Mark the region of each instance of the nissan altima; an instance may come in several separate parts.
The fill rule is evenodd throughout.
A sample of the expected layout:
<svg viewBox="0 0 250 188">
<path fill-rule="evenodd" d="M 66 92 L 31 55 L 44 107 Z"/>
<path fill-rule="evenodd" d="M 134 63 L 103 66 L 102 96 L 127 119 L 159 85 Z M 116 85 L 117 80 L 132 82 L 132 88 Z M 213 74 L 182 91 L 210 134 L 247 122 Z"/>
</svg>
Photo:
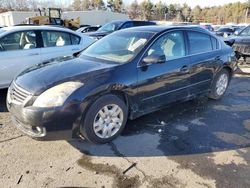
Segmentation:
<svg viewBox="0 0 250 188">
<path fill-rule="evenodd" d="M 212 99 L 220 99 L 225 93 L 231 78 L 237 66 L 233 50 L 222 41 L 210 32 L 198 27 L 188 26 L 163 27 L 157 26 L 147 26 L 127 29 L 112 33 L 93 44 L 82 52 L 78 56 L 39 64 L 28 69 L 15 78 L 8 90 L 7 101 L 7 106 L 12 116 L 13 124 L 27 135 L 36 138 L 45 138 L 64 130 L 70 130 L 73 137 L 83 137 L 94 143 L 107 143 L 117 137 L 122 131 L 128 119 L 133 119 L 157 110 L 173 102 L 190 100 L 201 95 L 205 95 Z"/>
</svg>

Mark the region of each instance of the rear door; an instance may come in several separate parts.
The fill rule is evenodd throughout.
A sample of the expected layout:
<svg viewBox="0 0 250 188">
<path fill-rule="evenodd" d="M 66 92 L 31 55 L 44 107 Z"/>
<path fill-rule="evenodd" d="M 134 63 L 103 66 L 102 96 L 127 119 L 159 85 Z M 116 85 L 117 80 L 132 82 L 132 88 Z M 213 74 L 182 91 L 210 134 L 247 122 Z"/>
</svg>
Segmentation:
<svg viewBox="0 0 250 188">
<path fill-rule="evenodd" d="M 219 48 L 219 44 L 217 39 L 207 34 L 195 31 L 187 31 L 188 42 L 190 59 L 189 74 L 190 72 L 190 83 L 191 83 L 189 92 L 191 93 L 189 94 L 198 94 L 206 92 L 210 87 L 213 77 L 214 68 L 216 67 L 219 62 L 221 58 L 221 54 Z"/>
<path fill-rule="evenodd" d="M 37 38 L 37 33 L 36 31 L 32 31 L 28 30 L 30 31 L 23 31 L 11 33 L 4 36 L 0 39 L 0 88 L 4 88 L 7 87 L 14 78 L 16 76 L 24 70 L 40 62 L 41 61 L 40 50 L 39 42 Z"/>
<path fill-rule="evenodd" d="M 81 44 L 80 46 L 81 39 L 79 36 L 71 34 L 72 33 L 57 31 L 41 31 L 41 34 L 43 42 L 43 48 L 41 49 L 41 53 L 42 61 L 43 61 L 54 58 L 63 56 L 72 55 L 72 54 L 81 50 Z"/>
</svg>

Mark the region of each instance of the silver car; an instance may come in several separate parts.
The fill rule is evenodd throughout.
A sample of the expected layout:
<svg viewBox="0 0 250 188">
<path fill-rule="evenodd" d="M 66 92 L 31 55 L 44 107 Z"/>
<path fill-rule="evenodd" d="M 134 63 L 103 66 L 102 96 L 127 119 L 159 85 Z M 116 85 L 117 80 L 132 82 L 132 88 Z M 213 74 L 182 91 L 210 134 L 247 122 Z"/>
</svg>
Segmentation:
<svg viewBox="0 0 250 188">
<path fill-rule="evenodd" d="M 86 35 L 77 33 L 68 29 L 56 27 L 48 26 L 16 26 L 12 27 L 5 27 L 0 29 L 0 89 L 7 88 L 13 79 L 17 75 L 27 68 L 31 66 L 50 59 L 62 56 L 72 55 L 72 54 L 81 50 L 85 48 L 94 42 L 94 40 Z"/>
</svg>

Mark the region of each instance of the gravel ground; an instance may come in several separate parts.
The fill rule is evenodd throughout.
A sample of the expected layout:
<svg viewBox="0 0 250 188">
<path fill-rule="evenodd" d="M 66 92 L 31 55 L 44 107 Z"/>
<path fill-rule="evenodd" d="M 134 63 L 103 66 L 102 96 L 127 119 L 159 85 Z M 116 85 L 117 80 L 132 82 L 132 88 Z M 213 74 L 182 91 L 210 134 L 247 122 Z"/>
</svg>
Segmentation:
<svg viewBox="0 0 250 188">
<path fill-rule="evenodd" d="M 84 141 L 77 140 L 67 141 L 62 140 L 42 142 L 34 140 L 22 134 L 12 125 L 9 114 L 6 109 L 5 104 L 6 91 L 0 91 L 0 187 L 129 187 L 227 187 L 250 187 L 250 89 L 250 74 L 241 74 L 234 76 L 229 89 L 223 99 L 219 101 L 215 101 L 204 99 L 191 101 L 171 106 L 162 110 L 142 117 L 133 121 L 129 121 L 122 135 L 110 144 L 102 145 L 92 145 Z"/>
</svg>

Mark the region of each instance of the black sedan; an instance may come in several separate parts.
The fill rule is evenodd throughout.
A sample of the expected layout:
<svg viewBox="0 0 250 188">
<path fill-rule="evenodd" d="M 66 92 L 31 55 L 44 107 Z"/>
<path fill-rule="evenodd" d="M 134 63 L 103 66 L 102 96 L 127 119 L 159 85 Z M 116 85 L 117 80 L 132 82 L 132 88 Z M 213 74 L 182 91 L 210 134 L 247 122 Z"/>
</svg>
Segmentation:
<svg viewBox="0 0 250 188">
<path fill-rule="evenodd" d="M 224 26 L 220 28 L 215 32 L 216 35 L 226 38 L 234 34 L 237 28 L 237 27 L 228 26 Z"/>
<path fill-rule="evenodd" d="M 65 58 L 60 61 L 53 61 L 37 65 L 25 71 L 14 80 L 9 88 L 7 98 L 7 106 L 12 115 L 13 123 L 22 131 L 32 137 L 46 137 L 61 130 L 71 129 L 73 137 L 82 136 L 94 143 L 105 143 L 111 141 L 120 134 L 126 124 L 127 118 L 134 119 L 143 115 L 157 110 L 173 102 L 190 100 L 198 96 L 206 95 L 213 99 L 220 99 L 225 93 L 233 73 L 236 68 L 236 63 L 233 50 L 222 41 L 209 32 L 201 28 L 192 26 L 174 27 L 157 27 L 153 26 L 128 29 L 116 32 L 98 41 L 86 49 L 76 58 Z"/>
<path fill-rule="evenodd" d="M 106 24 L 99 28 L 96 32 L 92 32 L 88 33 L 88 35 L 96 40 L 98 40 L 103 37 L 107 35 L 112 33 L 112 32 L 128 28 L 142 26 L 149 26 L 156 25 L 156 23 L 155 22 L 147 21 L 136 21 L 127 20 L 123 21 L 113 21 Z"/>
</svg>

